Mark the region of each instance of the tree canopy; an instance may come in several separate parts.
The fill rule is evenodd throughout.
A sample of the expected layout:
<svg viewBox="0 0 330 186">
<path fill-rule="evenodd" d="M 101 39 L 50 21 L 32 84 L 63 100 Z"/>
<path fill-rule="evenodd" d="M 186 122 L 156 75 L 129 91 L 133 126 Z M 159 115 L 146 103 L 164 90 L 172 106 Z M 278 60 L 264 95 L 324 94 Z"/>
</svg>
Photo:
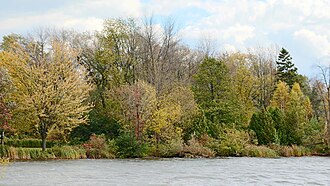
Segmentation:
<svg viewBox="0 0 330 186">
<path fill-rule="evenodd" d="M 279 51 L 271 49 L 255 49 L 256 51 L 217 54 L 209 51 L 210 46 L 194 49 L 183 43 L 176 29 L 175 23 L 170 21 L 160 25 L 162 29 L 156 30 L 153 19 L 146 19 L 140 22 L 133 19 L 106 19 L 102 30 L 90 33 L 80 33 L 72 31 L 42 30 L 35 35 L 23 36 L 15 34 L 5 36 L 0 46 L 0 124 L 9 126 L 13 129 L 7 138 L 41 138 L 43 151 L 46 151 L 46 141 L 54 141 L 62 145 L 73 144 L 84 148 L 90 157 L 95 146 L 116 152 L 115 156 L 124 157 L 161 156 L 165 157 L 191 155 L 205 156 L 224 155 L 243 155 L 259 145 L 264 145 L 269 147 L 302 145 L 309 146 L 315 144 L 330 145 L 329 83 L 327 71 L 323 69 L 323 78 L 313 81 L 299 74 L 288 51 L 283 48 Z"/>
<path fill-rule="evenodd" d="M 84 76 L 84 69 L 78 66 L 75 62 L 77 53 L 64 44 L 54 41 L 50 45 L 52 50 L 44 51 L 41 55 L 37 53 L 30 53 L 24 49 L 19 45 L 15 46 L 15 53 L 9 52 L 1 52 L 1 62 L 8 72 L 15 87 L 15 90 L 10 97 L 17 105 L 16 112 L 26 113 L 25 120 L 35 126 L 37 131 L 39 132 L 43 141 L 43 151 L 46 147 L 45 141 L 49 131 L 55 128 L 60 129 L 64 134 L 70 131 L 76 126 L 80 124 L 86 123 L 87 115 L 90 107 L 88 103 L 89 93 L 91 87 Z M 31 40 L 31 46 L 36 45 Z"/>
</svg>

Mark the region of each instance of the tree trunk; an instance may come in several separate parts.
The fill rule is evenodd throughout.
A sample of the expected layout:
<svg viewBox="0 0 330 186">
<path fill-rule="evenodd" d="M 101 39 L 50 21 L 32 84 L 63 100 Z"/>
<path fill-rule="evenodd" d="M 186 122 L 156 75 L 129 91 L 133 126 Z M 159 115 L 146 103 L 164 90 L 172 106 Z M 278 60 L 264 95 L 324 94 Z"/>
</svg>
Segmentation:
<svg viewBox="0 0 330 186">
<path fill-rule="evenodd" d="M 325 132 L 324 131 L 325 137 L 325 142 L 328 147 L 330 147 L 330 124 L 329 126 L 330 122 L 330 113 L 329 113 L 330 111 L 327 111 L 326 114 L 326 119 L 324 128 Z"/>
<path fill-rule="evenodd" d="M 46 138 L 47 134 L 45 129 L 43 128 L 41 131 L 42 145 L 42 151 L 45 151 L 46 149 Z"/>
<path fill-rule="evenodd" d="M 1 136 L 1 145 L 5 144 L 4 143 L 4 131 L 3 129 Z"/>
</svg>

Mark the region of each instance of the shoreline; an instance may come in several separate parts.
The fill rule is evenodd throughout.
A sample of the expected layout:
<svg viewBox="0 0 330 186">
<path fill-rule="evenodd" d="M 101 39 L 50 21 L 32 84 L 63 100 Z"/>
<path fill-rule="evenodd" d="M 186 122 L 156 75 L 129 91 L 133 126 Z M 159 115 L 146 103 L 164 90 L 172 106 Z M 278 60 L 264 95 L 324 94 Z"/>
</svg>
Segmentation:
<svg viewBox="0 0 330 186">
<path fill-rule="evenodd" d="M 0 165 L 1 165 L 12 162 L 22 162 L 43 161 L 48 161 L 77 160 L 146 160 L 155 161 L 159 160 L 160 161 L 165 160 L 180 159 L 184 160 L 195 159 L 219 159 L 240 158 L 252 158 L 271 159 L 292 158 L 314 157 L 330 157 L 330 154 L 311 154 L 313 155 L 293 156 L 286 156 L 270 157 L 266 157 L 246 156 L 227 156 L 207 157 L 151 157 L 131 158 L 74 158 L 76 159 L 68 158 L 55 158 L 35 159 L 10 159 L 8 158 L 4 159 L 0 158 Z"/>
<path fill-rule="evenodd" d="M 154 149 L 149 149 L 151 150 L 140 154 L 133 154 L 127 155 L 128 151 L 126 154 L 121 154 L 121 151 L 108 148 L 98 147 L 100 148 L 88 148 L 79 145 L 73 146 L 57 146 L 48 148 L 44 151 L 40 148 L 4 146 L 1 146 L 0 151 L 0 161 L 19 161 L 57 160 L 90 159 L 137 159 L 152 160 L 163 159 L 178 158 L 197 159 L 199 158 L 206 159 L 240 157 L 276 158 L 289 157 L 300 157 L 309 156 L 328 157 L 330 156 L 329 149 L 325 148 L 318 148 L 299 146 L 295 145 L 289 146 L 272 145 L 267 146 L 247 145 L 236 150 L 223 148 L 214 148 L 203 146 L 193 146 L 189 148 L 185 146 L 181 148 L 169 149 L 171 153 L 163 153 Z"/>
</svg>

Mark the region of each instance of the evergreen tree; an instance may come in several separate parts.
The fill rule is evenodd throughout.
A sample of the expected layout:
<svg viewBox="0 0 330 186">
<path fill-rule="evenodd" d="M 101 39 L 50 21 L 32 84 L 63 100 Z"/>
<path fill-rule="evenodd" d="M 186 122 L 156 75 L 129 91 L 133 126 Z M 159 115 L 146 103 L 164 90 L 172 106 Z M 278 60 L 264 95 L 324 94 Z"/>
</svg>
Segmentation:
<svg viewBox="0 0 330 186">
<path fill-rule="evenodd" d="M 271 113 L 266 110 L 262 110 L 253 114 L 250 124 L 250 129 L 253 130 L 256 134 L 258 141 L 259 144 L 265 144 L 263 145 L 274 143 L 277 141 L 277 136 L 275 126 L 276 125 L 273 120 Z"/>
<path fill-rule="evenodd" d="M 280 80 L 285 82 L 289 85 L 290 89 L 296 81 L 297 83 L 299 76 L 297 72 L 297 69 L 292 62 L 292 58 L 288 51 L 286 49 L 282 48 L 279 54 L 278 59 L 276 62 L 277 66 L 277 80 Z"/>
</svg>

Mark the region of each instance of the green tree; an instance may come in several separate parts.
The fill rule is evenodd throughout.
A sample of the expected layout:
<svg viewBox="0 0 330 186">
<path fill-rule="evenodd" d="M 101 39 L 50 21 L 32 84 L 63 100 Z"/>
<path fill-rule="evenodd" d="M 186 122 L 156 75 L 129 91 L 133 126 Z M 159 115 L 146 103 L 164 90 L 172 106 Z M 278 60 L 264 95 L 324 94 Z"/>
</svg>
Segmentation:
<svg viewBox="0 0 330 186">
<path fill-rule="evenodd" d="M 229 82 L 228 70 L 226 66 L 223 61 L 217 60 L 213 58 L 206 58 L 200 66 L 198 71 L 194 78 L 193 82 L 192 89 L 194 93 L 197 104 L 198 103 L 205 114 L 206 118 L 212 122 L 217 124 L 224 123 L 229 123 L 233 119 L 227 116 L 229 111 L 226 107 L 230 106 L 228 104 L 229 90 Z"/>
<path fill-rule="evenodd" d="M 46 150 L 46 138 L 49 131 L 56 128 L 64 133 L 68 133 L 79 124 L 86 123 L 87 114 L 91 106 L 86 102 L 89 97 L 89 92 L 91 88 L 84 75 L 84 69 L 75 64 L 77 53 L 72 49 L 66 45 L 54 41 L 51 44 L 51 50 L 45 51 L 41 53 L 31 53 L 17 44 L 15 49 L 20 53 L 9 53 L 3 52 L 0 57 L 0 61 L 8 72 L 15 87 L 15 91 L 10 97 L 16 102 L 17 106 L 16 112 L 21 112 L 26 114 L 25 118 L 27 123 L 28 119 L 34 124 L 42 139 L 42 150 Z M 37 43 L 32 42 L 27 46 L 33 46 L 38 47 Z M 30 56 L 37 56 L 35 58 Z"/>
<path fill-rule="evenodd" d="M 308 125 L 312 114 L 312 110 L 310 102 L 308 97 L 305 96 L 302 92 L 298 83 L 294 83 L 290 93 L 288 105 L 286 112 L 286 124 L 288 128 L 287 132 L 289 133 L 288 138 L 288 144 L 302 144 L 303 140 L 305 137 L 306 130 L 310 127 Z"/>
<path fill-rule="evenodd" d="M 298 81 L 298 76 L 297 69 L 292 62 L 292 58 L 288 51 L 286 49 L 282 48 L 278 56 L 278 60 L 276 61 L 277 67 L 277 79 L 287 83 L 289 87 L 292 87 L 294 83 Z"/>
<path fill-rule="evenodd" d="M 285 83 L 280 81 L 278 84 L 271 101 L 271 107 L 278 109 L 284 114 L 284 120 L 282 124 L 282 114 L 276 110 L 273 112 L 274 116 L 278 123 L 276 128 L 278 132 L 279 137 L 282 144 L 290 145 L 291 144 L 302 144 L 303 140 L 306 136 L 305 134 L 308 127 L 309 121 L 312 116 L 312 109 L 311 104 L 308 97 L 303 94 L 298 83 L 294 83 L 290 92 L 288 87 Z"/>
<path fill-rule="evenodd" d="M 271 113 L 266 110 L 262 110 L 253 114 L 253 115 L 250 122 L 250 129 L 252 129 L 256 134 L 258 141 L 259 144 L 267 144 L 276 143 L 278 140 L 274 121 L 272 117 Z"/>
<path fill-rule="evenodd" d="M 252 97 L 253 98 L 257 88 L 256 83 L 257 85 L 257 79 L 253 74 L 251 68 L 251 59 L 249 55 L 239 53 L 235 53 L 228 56 L 224 60 L 228 68 L 231 82 L 229 88 L 232 96 L 232 100 L 234 103 L 235 107 L 233 107 L 233 115 L 239 122 L 240 125 L 245 127 L 249 125 L 249 121 L 253 114 L 255 110 Z"/>
<path fill-rule="evenodd" d="M 96 105 L 100 104 L 106 110 L 106 92 L 110 90 L 118 87 L 126 83 L 133 84 L 136 80 L 136 58 L 137 41 L 136 37 L 138 28 L 133 19 L 108 19 L 104 21 L 104 25 L 102 30 L 93 34 L 77 34 L 77 38 L 73 45 L 82 50 L 78 57 L 79 63 L 83 64 L 87 70 L 90 78 L 95 86 L 92 96 L 93 101 Z"/>
<path fill-rule="evenodd" d="M 283 144 L 283 145 L 287 145 L 288 131 L 291 130 L 286 124 L 284 112 L 278 108 L 277 108 L 272 107 L 268 108 L 268 111 L 271 115 L 273 121 L 275 125 L 277 139 L 276 143 Z"/>
<path fill-rule="evenodd" d="M 27 42 L 27 39 L 21 36 L 22 35 L 15 34 L 11 34 L 9 35 L 3 36 L 2 41 L 0 45 L 0 50 L 7 51 L 7 52 L 12 51 L 12 52 L 15 51 L 15 45 L 19 44 L 23 44 Z"/>
</svg>

